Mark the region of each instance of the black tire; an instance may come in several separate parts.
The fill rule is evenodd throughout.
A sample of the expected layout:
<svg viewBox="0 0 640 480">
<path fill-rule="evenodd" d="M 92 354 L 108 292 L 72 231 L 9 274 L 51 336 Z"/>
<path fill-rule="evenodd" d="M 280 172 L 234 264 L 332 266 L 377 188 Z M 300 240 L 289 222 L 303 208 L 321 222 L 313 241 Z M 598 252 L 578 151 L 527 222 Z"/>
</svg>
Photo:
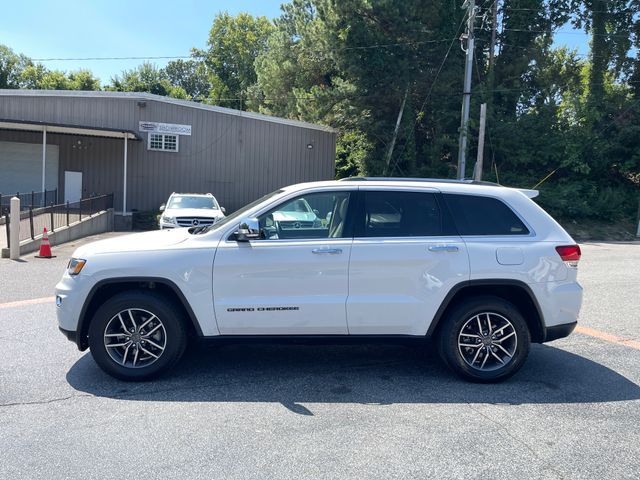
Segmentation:
<svg viewBox="0 0 640 480">
<path fill-rule="evenodd" d="M 115 295 L 100 306 L 93 317 L 89 327 L 89 337 L 88 341 L 91 353 L 98 366 L 108 374 L 121 380 L 132 381 L 142 381 L 151 379 L 167 371 L 177 363 L 183 354 L 187 344 L 187 335 L 182 312 L 172 302 L 153 292 L 141 290 L 134 290 Z M 118 314 L 130 309 L 144 321 L 145 312 L 153 314 L 157 318 L 151 326 L 162 324 L 156 332 L 161 332 L 164 349 L 153 348 L 147 343 L 147 351 L 158 355 L 155 359 L 150 355 L 142 353 L 141 359 L 147 357 L 149 364 L 135 367 L 118 363 L 112 356 L 117 354 L 107 352 L 106 341 L 113 343 L 111 339 L 107 340 L 105 336 L 107 328 L 111 329 L 118 318 Z M 125 363 L 130 363 L 132 359 L 128 352 L 122 352 Z M 132 353 L 141 348 L 140 343 L 133 345 Z M 125 314 L 125 326 L 130 326 Z M 154 337 L 149 337 L 147 341 L 153 341 Z M 144 344 L 144 340 L 139 341 Z"/>
<path fill-rule="evenodd" d="M 445 364 L 461 377 L 467 380 L 480 383 L 491 383 L 505 380 L 517 372 L 525 362 L 530 349 L 530 333 L 526 322 L 519 310 L 511 303 L 499 297 L 483 296 L 469 299 L 454 307 L 447 315 L 438 335 L 437 342 L 439 353 Z M 494 323 L 493 331 L 506 324 L 505 319 L 512 327 L 506 327 L 495 335 L 493 341 L 491 335 L 483 335 L 489 332 L 487 324 Z M 479 336 L 474 336 L 475 330 L 482 330 Z M 499 362 L 496 356 L 501 357 L 504 364 Z M 476 342 L 480 345 L 466 346 Z M 483 364 L 484 356 L 487 356 L 487 361 Z M 498 344 L 505 349 L 500 351 Z M 511 358 L 506 353 L 511 353 Z"/>
</svg>

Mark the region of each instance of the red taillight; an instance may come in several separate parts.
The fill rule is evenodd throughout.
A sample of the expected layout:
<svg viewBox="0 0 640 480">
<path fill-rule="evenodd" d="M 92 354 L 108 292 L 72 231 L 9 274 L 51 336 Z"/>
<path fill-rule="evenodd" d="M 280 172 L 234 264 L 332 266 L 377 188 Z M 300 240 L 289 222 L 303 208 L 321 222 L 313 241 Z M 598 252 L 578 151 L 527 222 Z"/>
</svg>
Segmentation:
<svg viewBox="0 0 640 480">
<path fill-rule="evenodd" d="M 567 246 L 557 246 L 556 250 L 564 262 L 574 262 L 577 264 L 581 257 L 581 251 L 579 245 L 571 245 Z"/>
</svg>

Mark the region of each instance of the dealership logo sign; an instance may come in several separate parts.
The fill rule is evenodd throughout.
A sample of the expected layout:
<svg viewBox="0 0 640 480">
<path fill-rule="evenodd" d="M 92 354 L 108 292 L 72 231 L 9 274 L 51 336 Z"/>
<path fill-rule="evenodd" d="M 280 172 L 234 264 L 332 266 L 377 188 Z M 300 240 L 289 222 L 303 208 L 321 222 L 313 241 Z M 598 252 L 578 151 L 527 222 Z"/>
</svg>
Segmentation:
<svg viewBox="0 0 640 480">
<path fill-rule="evenodd" d="M 149 132 L 165 134 L 169 134 L 191 136 L 191 125 L 187 125 L 175 124 L 156 122 L 144 121 L 139 121 L 139 131 L 145 132 Z"/>
</svg>

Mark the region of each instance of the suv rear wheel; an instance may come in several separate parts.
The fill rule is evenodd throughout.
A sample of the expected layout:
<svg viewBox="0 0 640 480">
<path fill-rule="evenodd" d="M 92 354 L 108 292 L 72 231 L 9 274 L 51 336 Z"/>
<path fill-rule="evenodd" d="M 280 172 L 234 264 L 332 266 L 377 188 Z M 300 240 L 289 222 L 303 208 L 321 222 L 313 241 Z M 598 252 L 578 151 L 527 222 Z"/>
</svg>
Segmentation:
<svg viewBox="0 0 640 480">
<path fill-rule="evenodd" d="M 155 377 L 172 367 L 182 357 L 186 344 L 186 333 L 181 314 L 174 304 L 154 293 L 145 291 L 131 291 L 116 295 L 108 300 L 98 308 L 89 327 L 89 345 L 92 356 L 101 369 L 110 375 L 122 380 L 142 381 Z"/>
<path fill-rule="evenodd" d="M 469 299 L 454 308 L 447 316 L 439 334 L 438 345 L 440 356 L 447 365 L 460 376 L 468 380 L 485 383 L 501 381 L 509 377 L 518 371 L 528 356 L 530 345 L 530 333 L 523 317 L 515 306 L 502 298 L 486 296 Z"/>
</svg>

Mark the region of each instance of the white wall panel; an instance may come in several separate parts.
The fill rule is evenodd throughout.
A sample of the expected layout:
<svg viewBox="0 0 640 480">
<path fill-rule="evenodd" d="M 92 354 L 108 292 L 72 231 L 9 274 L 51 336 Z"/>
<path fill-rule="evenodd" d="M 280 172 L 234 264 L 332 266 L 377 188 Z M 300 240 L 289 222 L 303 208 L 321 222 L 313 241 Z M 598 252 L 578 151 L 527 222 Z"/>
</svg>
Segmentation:
<svg viewBox="0 0 640 480">
<path fill-rule="evenodd" d="M 0 193 L 7 194 L 18 192 L 40 191 L 42 187 L 42 145 L 38 144 L 0 141 Z M 46 154 L 45 185 L 47 190 L 58 188 L 59 149 L 58 145 L 47 145 Z"/>
</svg>

